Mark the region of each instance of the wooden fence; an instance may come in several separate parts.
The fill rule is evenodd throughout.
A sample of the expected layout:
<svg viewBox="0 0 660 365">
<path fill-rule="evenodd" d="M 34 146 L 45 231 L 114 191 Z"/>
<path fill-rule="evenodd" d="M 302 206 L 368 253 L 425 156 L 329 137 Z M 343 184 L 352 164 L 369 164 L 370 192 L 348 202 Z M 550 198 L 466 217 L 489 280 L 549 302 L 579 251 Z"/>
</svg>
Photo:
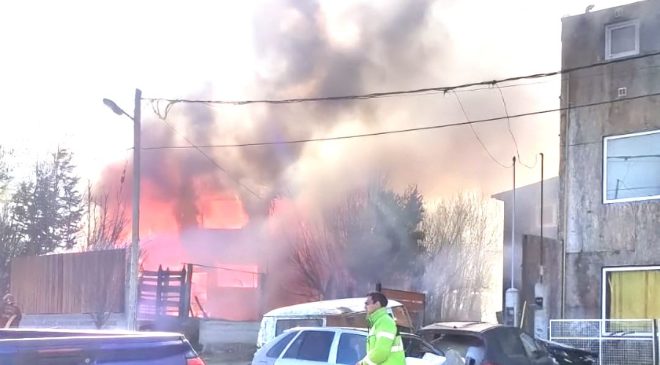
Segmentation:
<svg viewBox="0 0 660 365">
<path fill-rule="evenodd" d="M 24 314 L 74 314 L 107 312 L 118 313 L 123 312 L 126 262 L 126 257 L 124 249 L 74 253 L 27 257 L 18 257 L 11 262 L 11 290 Z"/>
</svg>

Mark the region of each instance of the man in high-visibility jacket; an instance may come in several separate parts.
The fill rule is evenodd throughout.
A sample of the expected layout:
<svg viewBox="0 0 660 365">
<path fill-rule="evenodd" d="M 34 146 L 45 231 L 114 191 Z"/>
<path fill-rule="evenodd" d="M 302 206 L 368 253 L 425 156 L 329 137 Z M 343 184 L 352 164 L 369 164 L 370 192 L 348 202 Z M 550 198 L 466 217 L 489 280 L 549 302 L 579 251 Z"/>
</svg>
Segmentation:
<svg viewBox="0 0 660 365">
<path fill-rule="evenodd" d="M 405 354 L 402 339 L 398 331 L 395 321 L 386 310 L 388 301 L 383 293 L 375 292 L 367 295 L 365 305 L 369 327 L 369 332 L 367 340 L 367 353 L 364 359 L 361 360 L 358 365 L 405 365 Z"/>
</svg>

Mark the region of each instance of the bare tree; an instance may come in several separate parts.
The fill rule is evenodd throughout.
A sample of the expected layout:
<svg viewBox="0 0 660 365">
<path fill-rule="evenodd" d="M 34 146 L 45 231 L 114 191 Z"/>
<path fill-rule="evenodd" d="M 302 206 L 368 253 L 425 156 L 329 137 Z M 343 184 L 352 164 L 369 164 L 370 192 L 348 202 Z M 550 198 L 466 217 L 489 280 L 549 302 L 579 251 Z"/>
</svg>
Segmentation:
<svg viewBox="0 0 660 365">
<path fill-rule="evenodd" d="M 292 251 L 290 258 L 291 262 L 297 269 L 308 295 L 316 296 L 320 299 L 332 299 L 344 296 L 345 289 L 350 281 L 343 263 L 340 257 L 341 249 L 334 238 L 328 231 L 322 222 L 314 223 L 299 221 L 295 234 L 290 240 Z"/>
<path fill-rule="evenodd" d="M 126 214 L 126 205 L 124 197 L 124 186 L 126 169 L 124 169 L 117 187 L 112 187 L 108 190 L 100 188 L 94 189 L 90 182 L 87 187 L 86 198 L 86 251 L 94 251 L 118 249 L 125 249 L 128 245 L 126 237 L 129 220 Z M 93 310 L 89 313 L 96 327 L 100 329 L 104 327 L 112 314 L 111 309 L 114 299 L 110 295 L 118 292 L 118 287 L 123 287 L 124 283 L 121 279 L 124 268 L 109 268 L 103 275 L 104 279 L 102 284 L 97 287 L 93 296 Z"/>
<path fill-rule="evenodd" d="M 337 199 L 335 203 L 319 212 L 315 220 L 304 219 L 298 214 L 291 214 L 283 218 L 286 240 L 291 250 L 290 262 L 300 276 L 301 285 L 295 287 L 305 288 L 304 293 L 294 293 L 314 297 L 319 297 L 327 299 L 360 295 L 372 289 L 378 281 L 404 289 L 411 289 L 414 279 L 424 272 L 419 259 L 424 252 L 419 242 L 419 225 L 424 213 L 422 197 L 414 186 L 399 194 L 388 188 L 386 179 L 381 177 L 370 180 L 364 187 L 346 192 Z"/>
<path fill-rule="evenodd" d="M 123 198 L 124 191 L 125 169 L 120 180 L 119 188 L 113 193 L 99 189 L 95 194 L 93 187 L 89 183 L 87 190 L 87 223 L 87 238 L 86 242 L 87 250 L 99 250 L 119 248 L 125 245 L 124 238 L 129 221 L 126 215 L 126 205 Z"/>
<path fill-rule="evenodd" d="M 501 243 L 501 218 L 494 204 L 474 194 L 465 193 L 441 202 L 429 211 L 423 222 L 423 228 L 425 235 L 424 242 L 427 258 L 426 271 L 424 275 L 423 286 L 428 293 L 427 318 L 432 321 L 445 320 L 472 320 L 481 318 L 481 301 L 485 300 L 483 293 L 488 290 L 493 279 L 492 275 L 494 267 L 493 254 Z"/>
</svg>

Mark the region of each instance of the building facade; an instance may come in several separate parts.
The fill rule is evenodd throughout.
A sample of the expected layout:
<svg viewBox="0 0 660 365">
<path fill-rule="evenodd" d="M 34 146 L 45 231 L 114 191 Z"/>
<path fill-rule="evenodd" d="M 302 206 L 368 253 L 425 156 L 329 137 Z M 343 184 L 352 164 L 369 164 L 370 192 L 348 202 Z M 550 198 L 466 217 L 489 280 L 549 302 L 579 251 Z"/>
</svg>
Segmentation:
<svg viewBox="0 0 660 365">
<path fill-rule="evenodd" d="M 557 237 L 561 245 L 562 282 L 559 302 L 563 318 L 660 318 L 660 301 L 656 299 L 660 291 L 660 95 L 660 1 L 649 0 L 564 18 L 562 22 L 562 70 L 572 70 L 563 74 L 561 96 L 561 130 L 558 228 Z"/>
</svg>

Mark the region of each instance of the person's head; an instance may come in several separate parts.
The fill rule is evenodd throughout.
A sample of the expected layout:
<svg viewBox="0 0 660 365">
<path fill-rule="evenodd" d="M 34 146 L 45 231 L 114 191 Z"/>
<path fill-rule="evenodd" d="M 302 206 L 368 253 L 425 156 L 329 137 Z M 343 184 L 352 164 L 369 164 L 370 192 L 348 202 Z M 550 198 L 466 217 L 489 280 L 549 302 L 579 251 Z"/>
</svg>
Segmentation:
<svg viewBox="0 0 660 365">
<path fill-rule="evenodd" d="M 370 314 L 379 309 L 387 307 L 388 301 L 385 295 L 379 292 L 372 292 L 367 295 L 365 303 L 365 309 L 368 314 Z"/>
<path fill-rule="evenodd" d="M 3 302 L 7 304 L 15 304 L 15 299 L 13 295 L 11 294 L 6 294 L 3 298 Z"/>
</svg>

